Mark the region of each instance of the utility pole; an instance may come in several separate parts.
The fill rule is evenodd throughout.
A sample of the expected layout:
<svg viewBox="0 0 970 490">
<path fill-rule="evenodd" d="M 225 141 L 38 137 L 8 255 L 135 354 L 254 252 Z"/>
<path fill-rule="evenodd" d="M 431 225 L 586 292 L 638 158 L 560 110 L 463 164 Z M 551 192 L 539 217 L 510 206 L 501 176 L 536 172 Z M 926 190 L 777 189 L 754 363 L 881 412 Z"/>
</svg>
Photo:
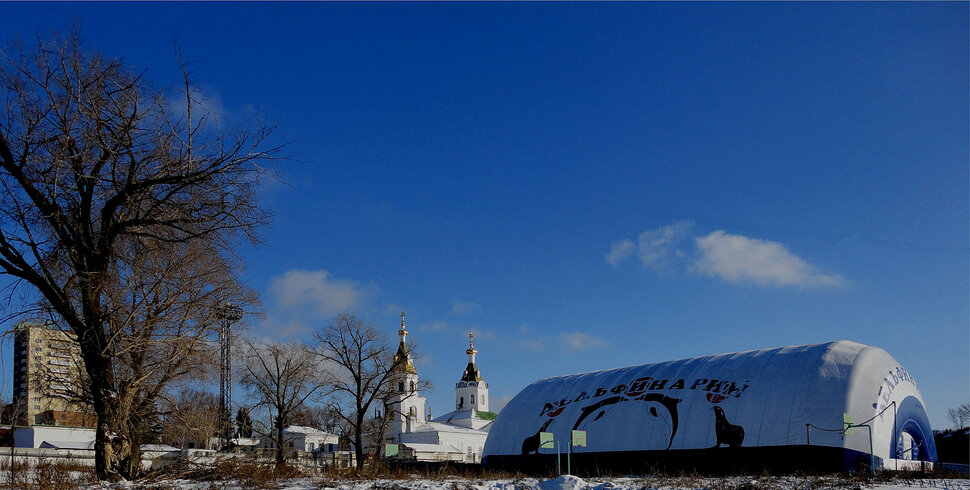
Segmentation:
<svg viewBox="0 0 970 490">
<path fill-rule="evenodd" d="M 229 449 L 232 441 L 231 394 L 231 324 L 238 321 L 243 317 L 240 308 L 228 302 L 220 306 L 217 312 L 219 317 L 222 321 L 219 339 L 221 356 L 220 369 L 220 404 L 219 408 L 220 426 L 219 440 L 221 449 Z"/>
</svg>

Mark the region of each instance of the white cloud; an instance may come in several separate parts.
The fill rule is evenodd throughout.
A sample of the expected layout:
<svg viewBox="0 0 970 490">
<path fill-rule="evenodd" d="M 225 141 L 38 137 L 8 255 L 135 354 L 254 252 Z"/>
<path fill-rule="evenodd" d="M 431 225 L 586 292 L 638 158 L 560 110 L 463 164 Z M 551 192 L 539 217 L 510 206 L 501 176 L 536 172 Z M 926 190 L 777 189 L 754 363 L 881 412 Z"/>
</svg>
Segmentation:
<svg viewBox="0 0 970 490">
<path fill-rule="evenodd" d="M 447 334 L 448 337 L 456 337 L 464 339 L 467 343 L 469 333 L 474 333 L 474 341 L 490 340 L 495 335 L 490 331 L 481 329 L 480 327 L 474 326 L 453 324 L 445 321 L 432 321 L 418 324 L 416 328 L 420 331 L 425 332 L 434 332 L 440 334 Z"/>
<path fill-rule="evenodd" d="M 192 124 L 196 127 L 216 129 L 224 128 L 227 118 L 233 117 L 222 101 L 220 93 L 212 88 L 204 90 L 198 87 L 192 87 L 190 94 L 192 98 Z M 169 95 L 166 99 L 169 111 L 177 118 L 184 122 L 188 122 L 188 101 L 183 91 Z"/>
<path fill-rule="evenodd" d="M 544 337 L 539 338 L 525 339 L 520 341 L 520 347 L 526 350 L 534 351 L 538 351 L 542 350 L 547 346 L 548 342 L 548 338 Z"/>
<path fill-rule="evenodd" d="M 253 338 L 261 342 L 270 343 L 290 340 L 295 338 L 306 337 L 315 327 L 306 321 L 298 318 L 292 318 L 282 317 L 275 315 L 268 315 L 255 321 L 252 330 Z"/>
<path fill-rule="evenodd" d="M 507 394 L 501 394 L 498 398 L 493 398 L 490 402 L 489 408 L 491 412 L 500 413 L 512 398 L 512 396 Z"/>
<path fill-rule="evenodd" d="M 636 246 L 630 239 L 612 243 L 610 252 L 605 255 L 608 262 L 615 267 L 635 252 L 644 266 L 661 271 L 669 271 L 675 264 L 678 270 L 686 266 L 691 273 L 718 278 L 733 284 L 750 284 L 775 287 L 806 287 L 827 288 L 844 286 L 847 282 L 841 276 L 823 272 L 787 250 L 781 243 L 725 233 L 722 229 L 705 236 L 694 236 L 692 221 L 679 221 L 672 224 L 643 232 L 638 236 Z M 692 242 L 687 239 L 693 236 Z"/>
<path fill-rule="evenodd" d="M 452 313 L 456 315 L 462 315 L 470 312 L 480 310 L 481 308 L 481 304 L 475 302 L 455 300 L 452 307 Z"/>
<path fill-rule="evenodd" d="M 275 300 L 277 305 L 284 309 L 306 308 L 318 315 L 331 315 L 350 310 L 360 305 L 373 294 L 375 288 L 371 286 L 363 286 L 353 281 L 333 279 L 327 271 L 323 270 L 312 271 L 298 270 L 292 270 L 287 272 L 282 276 L 274 278 L 269 288 L 271 294 Z"/>
<path fill-rule="evenodd" d="M 447 331 L 452 329 L 452 327 L 449 323 L 442 321 L 433 321 L 435 322 L 423 323 L 418 325 L 418 330 L 423 331 L 442 332 Z"/>
<path fill-rule="evenodd" d="M 580 332 L 571 332 L 552 337 L 545 336 L 521 340 L 519 344 L 524 350 L 538 351 L 545 350 L 552 347 L 565 351 L 579 351 L 609 347 L 610 343 L 604 339 Z"/>
<path fill-rule="evenodd" d="M 625 239 L 618 242 L 612 243 L 610 251 L 605 256 L 606 260 L 611 266 L 616 267 L 619 263 L 633 255 L 636 249 L 636 245 L 629 239 Z"/>
<path fill-rule="evenodd" d="M 463 335 L 467 337 L 467 333 L 474 333 L 474 340 L 489 340 L 493 338 L 494 334 L 490 331 L 484 331 L 479 329 L 479 327 L 472 327 L 469 329 L 465 329 L 462 331 Z"/>
<path fill-rule="evenodd" d="M 579 351 L 593 349 L 604 348 L 610 345 L 606 340 L 581 332 L 573 332 L 571 333 L 564 333 L 559 335 L 558 339 L 560 343 L 566 350 L 575 351 Z"/>
<path fill-rule="evenodd" d="M 265 316 L 254 327 L 254 333 L 268 339 L 281 339 L 306 337 L 326 323 L 336 314 L 347 311 L 368 310 L 372 308 L 368 301 L 379 292 L 376 286 L 360 284 L 354 281 L 334 279 L 326 270 L 291 270 L 272 279 L 268 288 Z"/>
<path fill-rule="evenodd" d="M 676 246 L 687 236 L 695 224 L 690 221 L 680 221 L 654 230 L 649 230 L 640 234 L 638 238 L 638 254 L 643 265 L 661 270 L 667 266 L 672 255 L 679 255 Z"/>
<path fill-rule="evenodd" d="M 737 284 L 748 283 L 764 286 L 837 287 L 845 285 L 845 280 L 839 276 L 824 273 L 790 252 L 779 242 L 750 238 L 739 235 L 732 235 L 720 230 L 703 237 L 694 238 L 700 255 L 690 268 L 692 272 L 711 277 L 717 277 L 727 282 Z"/>
<path fill-rule="evenodd" d="M 432 357 L 426 354 L 421 355 L 414 358 L 414 362 L 417 367 L 433 367 L 435 363 L 434 362 Z"/>
<path fill-rule="evenodd" d="M 629 239 L 613 242 L 609 252 L 604 255 L 607 262 L 614 267 L 635 254 L 639 257 L 644 266 L 660 270 L 668 268 L 673 258 L 678 258 L 686 255 L 679 247 L 690 236 L 690 232 L 694 225 L 693 221 L 678 221 L 669 225 L 642 232 L 638 237 L 636 243 Z"/>
</svg>

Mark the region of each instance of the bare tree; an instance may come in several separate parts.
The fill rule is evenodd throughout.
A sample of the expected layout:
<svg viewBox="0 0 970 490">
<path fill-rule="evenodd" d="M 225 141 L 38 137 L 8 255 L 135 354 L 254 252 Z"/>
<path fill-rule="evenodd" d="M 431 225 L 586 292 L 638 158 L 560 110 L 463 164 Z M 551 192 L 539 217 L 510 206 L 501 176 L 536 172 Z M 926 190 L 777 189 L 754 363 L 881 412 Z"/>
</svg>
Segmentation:
<svg viewBox="0 0 970 490">
<path fill-rule="evenodd" d="M 364 445 L 366 435 L 370 435 L 375 445 L 380 445 L 394 405 L 391 399 L 395 393 L 392 386 L 400 369 L 406 368 L 411 360 L 409 351 L 402 355 L 396 355 L 383 333 L 347 312 L 339 315 L 316 336 L 318 343 L 315 353 L 323 360 L 323 373 L 334 397 L 332 409 L 344 408 L 333 412 L 343 417 L 350 432 L 349 436 L 354 447 L 357 468 L 362 469 L 365 462 Z M 380 417 L 368 417 L 373 408 L 383 410 Z"/>
<path fill-rule="evenodd" d="M 970 426 L 970 403 L 964 403 L 957 407 L 948 409 L 948 415 L 955 429 L 961 429 Z"/>
<path fill-rule="evenodd" d="M 188 388 L 181 390 L 177 397 L 169 402 L 166 413 L 163 419 L 162 442 L 181 448 L 191 445 L 199 444 L 199 448 L 208 448 L 210 439 L 219 433 L 219 401 L 217 396 L 212 393 Z"/>
<path fill-rule="evenodd" d="M 276 465 L 285 463 L 284 429 L 292 423 L 291 419 L 309 397 L 323 388 L 318 372 L 319 362 L 306 346 L 294 343 L 288 344 L 259 344 L 252 342 L 246 342 L 246 354 L 241 383 L 248 387 L 256 402 L 254 408 L 264 408 L 268 410 L 271 421 L 267 435 L 272 438 L 276 446 Z"/>
<path fill-rule="evenodd" d="M 140 470 L 139 442 L 145 425 L 138 422 L 153 412 L 154 400 L 170 381 L 190 372 L 203 350 L 199 343 L 216 323 L 215 313 L 204 308 L 240 296 L 240 288 L 219 289 L 220 281 L 235 276 L 229 248 L 239 236 L 255 240 L 254 229 L 268 218 L 256 205 L 254 191 L 261 169 L 256 165 L 273 154 L 262 149 L 268 132 L 260 127 L 231 134 L 213 127 L 207 114 L 198 115 L 198 92 L 183 69 L 185 82 L 181 102 L 173 103 L 120 61 L 82 50 L 76 33 L 65 39 L 41 42 L 31 52 L 20 48 L 0 52 L 0 219 L 0 270 L 33 292 L 59 326 L 72 332 L 78 340 L 88 381 L 87 394 L 98 418 L 95 446 L 97 476 L 135 478 Z M 193 302 L 195 307 L 180 312 L 183 305 Z"/>
<path fill-rule="evenodd" d="M 329 406 L 311 405 L 306 403 L 294 411 L 291 417 L 291 424 L 305 426 L 336 434 L 339 419 L 335 419 L 336 416 Z"/>
<path fill-rule="evenodd" d="M 253 295 L 236 281 L 233 274 L 234 267 L 203 242 L 159 242 L 126 261 L 131 267 L 118 286 L 109 288 L 107 294 L 112 332 L 116 335 L 114 345 L 114 373 L 128 384 L 117 394 L 123 406 L 129 407 L 128 428 L 130 443 L 128 462 L 133 465 L 140 461 L 140 445 L 147 427 L 137 425 L 153 417 L 155 402 L 172 382 L 179 380 L 208 380 L 218 360 L 215 340 L 219 329 L 219 307 L 227 302 L 239 305 L 248 305 L 254 302 Z M 128 474 L 136 474 L 137 468 L 129 468 Z"/>
<path fill-rule="evenodd" d="M 250 416 L 249 409 L 243 406 L 240 406 L 237 411 L 235 418 L 236 430 L 239 437 L 251 438 L 253 434 L 253 422 Z"/>
</svg>

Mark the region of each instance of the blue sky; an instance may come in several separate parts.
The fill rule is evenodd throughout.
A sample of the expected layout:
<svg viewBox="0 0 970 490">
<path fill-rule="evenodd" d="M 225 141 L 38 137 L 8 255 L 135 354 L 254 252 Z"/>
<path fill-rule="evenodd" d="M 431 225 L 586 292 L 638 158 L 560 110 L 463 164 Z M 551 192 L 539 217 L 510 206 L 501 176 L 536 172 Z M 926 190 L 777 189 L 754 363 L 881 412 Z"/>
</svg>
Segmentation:
<svg viewBox="0 0 970 490">
<path fill-rule="evenodd" d="M 252 111 L 277 125 L 275 142 L 288 142 L 281 182 L 267 181 L 260 199 L 276 215 L 262 248 L 241 248 L 247 282 L 261 293 L 265 317 L 247 320 L 255 336 L 303 338 L 345 309 L 394 335 L 403 309 L 411 336 L 422 347 L 418 370 L 437 386 L 428 401 L 438 415 L 454 409 L 453 387 L 464 366 L 468 331 L 475 331 L 480 365 L 495 403 L 541 377 L 733 351 L 847 339 L 883 347 L 915 376 L 936 427 L 949 426 L 945 409 L 970 401 L 970 175 L 968 96 L 968 3 L 502 3 L 456 4 L 183 3 L 1 4 L 3 42 L 67 29 L 78 19 L 87 45 L 123 59 L 163 87 L 177 85 L 176 43 L 213 106 L 230 125 Z"/>
</svg>

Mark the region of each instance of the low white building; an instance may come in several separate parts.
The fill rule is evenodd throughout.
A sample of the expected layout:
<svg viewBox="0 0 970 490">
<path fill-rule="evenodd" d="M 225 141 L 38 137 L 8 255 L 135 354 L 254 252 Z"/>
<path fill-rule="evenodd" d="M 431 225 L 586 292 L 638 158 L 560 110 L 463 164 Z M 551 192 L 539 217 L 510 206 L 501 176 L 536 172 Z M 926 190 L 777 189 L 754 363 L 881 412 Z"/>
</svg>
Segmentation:
<svg viewBox="0 0 970 490">
<path fill-rule="evenodd" d="M 14 447 L 38 448 L 45 447 L 49 448 L 56 447 L 76 449 L 92 449 L 94 444 L 96 430 L 92 428 L 86 428 L 36 425 L 16 429 L 14 433 Z"/>
<path fill-rule="evenodd" d="M 401 445 L 417 450 L 415 461 L 440 461 L 440 454 L 458 454 L 450 457 L 449 461 L 464 463 L 476 463 L 480 462 L 485 440 L 487 436 L 487 432 L 436 422 L 429 422 L 408 433 L 399 434 L 398 441 Z"/>
<path fill-rule="evenodd" d="M 284 446 L 290 448 L 310 453 L 319 450 L 327 452 L 333 452 L 337 447 L 339 438 L 337 435 L 331 434 L 312 427 L 292 425 L 284 428 L 283 435 Z M 260 446 L 264 448 L 275 448 L 276 444 L 272 437 L 262 437 Z"/>
<path fill-rule="evenodd" d="M 231 440 L 234 447 L 236 447 L 246 451 L 252 450 L 254 448 L 259 447 L 260 442 L 261 442 L 260 438 L 254 437 L 243 437 L 239 436 L 234 438 Z"/>
<path fill-rule="evenodd" d="M 399 444 L 399 452 L 396 457 L 401 460 L 410 461 L 435 462 L 450 462 L 461 461 L 465 458 L 462 451 L 450 445 L 416 443 L 410 442 L 406 444 Z"/>
<path fill-rule="evenodd" d="M 96 433 L 96 429 L 88 428 L 53 426 L 35 426 L 20 428 L 14 432 L 14 439 L 15 447 L 22 448 L 48 449 L 66 453 L 82 459 L 93 456 Z M 142 444 L 141 448 L 144 460 L 143 464 L 151 466 L 151 461 L 160 458 L 172 458 L 181 451 L 177 448 L 163 444 Z"/>
</svg>

